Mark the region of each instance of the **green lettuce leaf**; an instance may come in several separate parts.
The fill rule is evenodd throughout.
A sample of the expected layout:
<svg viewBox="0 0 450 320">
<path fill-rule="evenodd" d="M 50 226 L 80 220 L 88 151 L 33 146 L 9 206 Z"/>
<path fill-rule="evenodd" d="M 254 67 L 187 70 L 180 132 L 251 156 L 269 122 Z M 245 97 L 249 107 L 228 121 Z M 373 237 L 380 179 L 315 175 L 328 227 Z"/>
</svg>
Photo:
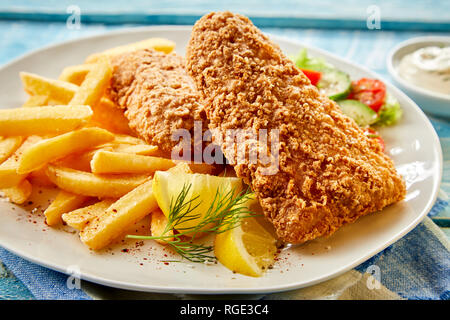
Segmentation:
<svg viewBox="0 0 450 320">
<path fill-rule="evenodd" d="M 378 115 L 378 119 L 375 125 L 385 126 L 389 126 L 394 124 L 398 122 L 398 120 L 402 117 L 403 111 L 397 99 L 390 94 L 386 92 L 385 102 L 379 111 Z"/>
<path fill-rule="evenodd" d="M 300 69 L 305 69 L 317 71 L 321 71 L 326 69 L 333 68 L 333 66 L 325 61 L 325 59 L 318 57 L 309 57 L 306 49 L 304 48 L 296 55 L 291 57 L 292 61 L 293 60 L 297 67 L 302 68 Z"/>
</svg>

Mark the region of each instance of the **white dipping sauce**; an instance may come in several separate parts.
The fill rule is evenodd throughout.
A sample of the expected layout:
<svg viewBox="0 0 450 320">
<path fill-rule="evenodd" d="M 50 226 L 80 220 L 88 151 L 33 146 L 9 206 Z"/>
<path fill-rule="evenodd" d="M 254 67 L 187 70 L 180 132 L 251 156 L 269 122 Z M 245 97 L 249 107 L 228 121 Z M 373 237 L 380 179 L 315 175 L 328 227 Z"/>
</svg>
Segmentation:
<svg viewBox="0 0 450 320">
<path fill-rule="evenodd" d="M 399 75 L 404 79 L 422 88 L 445 94 L 450 94 L 450 47 L 446 47 L 442 48 L 434 46 L 421 48 L 410 54 L 404 56 L 401 60 L 398 66 Z"/>
</svg>

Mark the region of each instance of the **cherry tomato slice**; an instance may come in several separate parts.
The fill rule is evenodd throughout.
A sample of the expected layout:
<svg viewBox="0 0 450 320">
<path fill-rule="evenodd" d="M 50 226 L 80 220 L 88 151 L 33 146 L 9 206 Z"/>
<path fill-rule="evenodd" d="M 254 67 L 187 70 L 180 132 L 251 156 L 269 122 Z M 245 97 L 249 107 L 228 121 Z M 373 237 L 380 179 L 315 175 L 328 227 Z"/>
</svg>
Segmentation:
<svg viewBox="0 0 450 320">
<path fill-rule="evenodd" d="M 378 112 L 384 102 L 386 94 L 386 88 L 383 82 L 375 79 L 361 78 L 360 80 L 352 82 L 352 90 L 349 96 L 350 99 L 354 99 L 359 101 L 365 104 L 369 107 L 376 112 Z"/>
<path fill-rule="evenodd" d="M 302 71 L 305 75 L 311 82 L 311 84 L 316 85 L 319 81 L 321 77 L 321 72 L 316 71 L 307 69 L 301 69 Z"/>
<path fill-rule="evenodd" d="M 359 101 L 365 104 L 370 107 L 370 108 L 376 112 L 378 112 L 383 104 L 384 103 L 385 95 L 385 91 L 360 91 L 362 92 L 354 93 L 351 98 Z"/>
<path fill-rule="evenodd" d="M 374 79 L 365 78 L 361 78 L 361 79 L 352 83 L 352 88 L 354 92 L 365 91 L 378 91 L 380 90 L 385 91 L 385 85 L 382 81 Z"/>
</svg>

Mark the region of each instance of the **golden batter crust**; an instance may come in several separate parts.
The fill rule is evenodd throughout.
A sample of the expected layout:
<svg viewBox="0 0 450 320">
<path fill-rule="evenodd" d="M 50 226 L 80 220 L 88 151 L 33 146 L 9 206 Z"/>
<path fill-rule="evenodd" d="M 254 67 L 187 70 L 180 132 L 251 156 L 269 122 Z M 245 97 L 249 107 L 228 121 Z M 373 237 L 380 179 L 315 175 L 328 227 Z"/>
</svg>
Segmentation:
<svg viewBox="0 0 450 320">
<path fill-rule="evenodd" d="M 225 12 L 207 14 L 194 25 L 186 56 L 187 68 L 201 94 L 211 129 L 216 129 L 223 133 L 229 129 L 250 129 L 256 132 L 260 129 L 278 129 L 280 134 L 279 171 L 273 175 L 263 175 L 263 165 L 247 162 L 235 164 L 236 175 L 245 179 L 257 194 L 265 214 L 274 225 L 280 238 L 289 243 L 300 243 L 322 236 L 331 234 L 344 224 L 353 222 L 359 217 L 379 210 L 405 198 L 405 184 L 396 171 L 393 163 L 382 151 L 378 143 L 368 138 L 353 120 L 342 114 L 336 103 L 321 95 L 308 79 L 281 51 L 278 46 L 273 43 L 244 16 Z M 222 146 L 225 156 L 230 156 L 230 151 Z"/>
<path fill-rule="evenodd" d="M 125 110 L 125 115 L 128 119 L 130 127 L 141 137 L 151 144 L 157 145 L 162 151 L 170 154 L 179 141 L 172 141 L 172 134 L 181 129 L 187 129 L 193 135 L 194 121 L 206 122 L 206 118 L 200 101 L 200 97 L 191 79 L 185 70 L 183 58 L 175 53 L 167 54 L 150 49 L 145 49 L 117 56 L 112 60 L 113 74 L 109 91 L 109 97 Z M 207 125 L 203 124 L 203 130 L 207 130 Z"/>
</svg>

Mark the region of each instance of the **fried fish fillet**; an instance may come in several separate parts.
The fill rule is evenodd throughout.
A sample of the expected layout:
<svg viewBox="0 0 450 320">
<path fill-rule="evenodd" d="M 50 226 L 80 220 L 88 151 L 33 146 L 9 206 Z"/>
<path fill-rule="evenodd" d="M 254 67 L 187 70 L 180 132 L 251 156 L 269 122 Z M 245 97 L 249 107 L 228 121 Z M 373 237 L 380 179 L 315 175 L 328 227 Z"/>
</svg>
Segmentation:
<svg viewBox="0 0 450 320">
<path fill-rule="evenodd" d="M 304 74 L 281 52 L 280 48 L 252 24 L 246 17 L 228 12 L 208 14 L 195 23 L 187 50 L 186 67 L 201 94 L 205 107 L 210 129 L 217 130 L 224 135 L 229 129 L 274 130 L 279 131 L 278 171 L 271 175 L 263 172 L 264 166 L 261 162 L 241 161 L 234 166 L 237 175 L 249 183 L 257 195 L 265 215 L 273 223 L 280 239 L 290 243 L 300 243 L 322 236 L 330 235 L 344 224 L 353 222 L 359 217 L 379 210 L 405 198 L 405 184 L 397 172 L 392 161 L 383 153 L 379 144 L 366 136 L 353 120 L 342 114 L 337 104 L 319 93 Z M 232 150 L 221 143 L 222 150 L 227 158 L 233 157 Z M 260 148 L 262 142 L 255 140 L 254 144 Z"/>
<path fill-rule="evenodd" d="M 112 100 L 125 109 L 125 115 L 129 121 L 130 127 L 141 137 L 151 144 L 157 145 L 164 152 L 170 154 L 179 141 L 172 139 L 172 135 L 181 129 L 188 130 L 193 139 L 194 122 L 199 121 L 202 126 L 203 131 L 207 129 L 206 118 L 203 107 L 200 103 L 200 97 L 191 79 L 185 70 L 183 58 L 175 53 L 168 54 L 149 49 L 144 49 L 116 56 L 112 59 L 113 73 L 108 94 Z"/>
</svg>

